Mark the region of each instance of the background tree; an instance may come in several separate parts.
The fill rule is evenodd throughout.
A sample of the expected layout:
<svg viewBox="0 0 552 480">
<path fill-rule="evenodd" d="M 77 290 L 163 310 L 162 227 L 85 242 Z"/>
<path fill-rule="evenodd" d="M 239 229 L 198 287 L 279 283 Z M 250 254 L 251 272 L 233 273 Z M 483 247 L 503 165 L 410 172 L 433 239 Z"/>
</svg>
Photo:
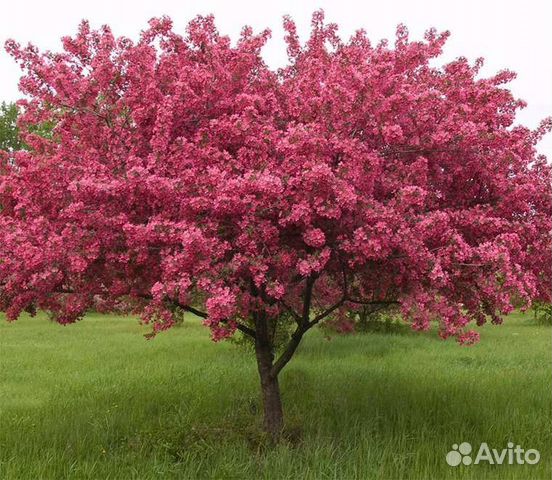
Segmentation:
<svg viewBox="0 0 552 480">
<path fill-rule="evenodd" d="M 542 302 L 537 301 L 533 303 L 533 316 L 536 321 L 542 324 L 548 325 L 552 325 L 552 303 Z"/>
<path fill-rule="evenodd" d="M 28 149 L 28 146 L 22 141 L 17 121 L 19 113 L 17 105 L 13 103 L 2 102 L 0 106 L 0 151 L 9 152 L 13 152 L 24 149 Z M 52 121 L 47 121 L 37 124 L 28 124 L 26 127 L 28 132 L 43 138 L 52 139 L 54 125 Z"/>
<path fill-rule="evenodd" d="M 0 150 L 7 151 L 14 151 L 22 148 L 22 143 L 20 139 L 17 124 L 17 116 L 18 114 L 16 105 L 13 103 L 8 103 L 3 102 L 0 106 Z"/>
<path fill-rule="evenodd" d="M 276 439 L 284 424 L 277 376 L 293 355 L 306 332 L 329 317 L 343 315 L 354 305 L 397 305 L 416 330 L 428 329 L 432 320 L 439 320 L 441 337 L 456 336 L 461 343 L 474 343 L 478 336 L 466 328 L 471 321 L 500 323 L 500 314 L 511 312 L 513 302 L 529 305 L 532 298 L 550 299 L 551 171 L 544 158 L 536 155 L 535 144 L 551 125 L 547 120 L 536 132 L 513 124 L 516 110 L 524 105 L 502 86 L 514 77 L 508 70 L 489 78 L 476 78 L 482 61 L 471 65 L 463 57 L 441 67 L 433 66 L 449 33 L 427 32 L 424 41 L 409 42 L 406 27 L 399 26 L 394 48 L 384 42 L 373 47 L 362 30 L 344 44 L 319 11 L 313 16 L 311 37 L 301 46 L 291 19 L 284 20 L 290 65 L 275 72 L 266 67 L 259 52 L 270 33 L 255 35 L 246 27 L 235 47 L 216 31 L 212 16 L 193 19 L 184 37 L 173 32 L 169 18 L 153 19 L 138 41 L 114 37 L 108 27 L 93 32 L 85 21 L 74 38 L 64 37 L 62 53 L 46 53 L 8 41 L 7 49 L 26 71 L 19 86 L 27 95 L 19 125 L 31 152 L 16 152 L 17 169 L 5 164 L 0 186 L 0 307 L 13 320 L 23 311 L 48 310 L 62 325 L 80 319 L 91 305 L 137 313 L 153 325 L 153 334 L 172 326 L 175 312 L 185 310 L 203 317 L 216 342 L 239 331 L 254 342 L 262 390 L 265 428 Z M 52 138 L 44 138 L 27 127 L 48 122 L 56 124 Z"/>
</svg>

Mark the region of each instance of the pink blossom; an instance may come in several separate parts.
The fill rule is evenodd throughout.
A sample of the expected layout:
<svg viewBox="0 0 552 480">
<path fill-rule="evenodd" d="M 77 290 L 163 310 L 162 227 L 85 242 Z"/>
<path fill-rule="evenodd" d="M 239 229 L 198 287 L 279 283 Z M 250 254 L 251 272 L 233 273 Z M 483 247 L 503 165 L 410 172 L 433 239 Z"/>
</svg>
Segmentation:
<svg viewBox="0 0 552 480">
<path fill-rule="evenodd" d="M 325 243 L 325 236 L 323 231 L 318 228 L 313 228 L 308 230 L 303 234 L 303 238 L 306 244 L 313 247 L 322 247 Z"/>
</svg>

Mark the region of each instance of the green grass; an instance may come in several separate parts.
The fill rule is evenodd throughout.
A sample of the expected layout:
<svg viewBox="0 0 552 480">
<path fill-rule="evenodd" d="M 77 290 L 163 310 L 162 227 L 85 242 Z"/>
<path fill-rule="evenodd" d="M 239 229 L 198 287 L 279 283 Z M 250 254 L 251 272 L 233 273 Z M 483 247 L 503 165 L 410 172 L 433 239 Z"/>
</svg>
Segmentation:
<svg viewBox="0 0 552 480">
<path fill-rule="evenodd" d="M 281 381 L 288 426 L 295 439 L 273 448 L 264 448 L 259 428 L 258 380 L 252 353 L 230 343 L 212 344 L 205 329 L 194 318 L 148 342 L 141 336 L 146 330 L 133 318 L 91 315 L 78 324 L 64 327 L 49 322 L 42 315 L 34 319 L 25 318 L 10 324 L 0 320 L 0 479 L 90 478 L 129 479 L 169 478 L 364 479 L 550 479 L 552 452 L 552 399 L 551 328 L 533 324 L 530 315 L 515 314 L 501 326 L 483 326 L 481 344 L 468 348 L 439 340 L 435 333 L 383 335 L 374 333 L 325 339 L 320 331 L 310 332 L 294 359 L 282 373 Z M 504 449 L 508 441 L 541 451 L 539 465 L 476 465 L 451 468 L 443 461 L 452 444 L 466 441 L 476 446 L 485 441 L 493 448 Z"/>
</svg>

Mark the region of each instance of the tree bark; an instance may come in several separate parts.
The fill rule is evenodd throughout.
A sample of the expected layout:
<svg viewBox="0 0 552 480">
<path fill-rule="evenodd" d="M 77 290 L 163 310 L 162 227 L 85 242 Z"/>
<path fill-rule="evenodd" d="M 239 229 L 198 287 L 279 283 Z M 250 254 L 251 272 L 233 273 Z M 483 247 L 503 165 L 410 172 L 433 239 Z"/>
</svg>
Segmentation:
<svg viewBox="0 0 552 480">
<path fill-rule="evenodd" d="M 272 371 L 274 358 L 273 346 L 265 320 L 262 316 L 256 320 L 257 328 L 255 343 L 255 349 L 261 387 L 264 417 L 264 428 L 266 432 L 270 437 L 272 441 L 277 442 L 283 430 L 283 411 L 278 380 L 278 375 Z"/>
<path fill-rule="evenodd" d="M 284 424 L 283 411 L 279 386 L 278 377 L 272 376 L 269 369 L 267 370 L 259 361 L 259 357 L 257 357 L 261 384 L 263 407 L 263 424 L 265 432 L 269 435 L 272 441 L 277 442 L 282 433 Z"/>
</svg>

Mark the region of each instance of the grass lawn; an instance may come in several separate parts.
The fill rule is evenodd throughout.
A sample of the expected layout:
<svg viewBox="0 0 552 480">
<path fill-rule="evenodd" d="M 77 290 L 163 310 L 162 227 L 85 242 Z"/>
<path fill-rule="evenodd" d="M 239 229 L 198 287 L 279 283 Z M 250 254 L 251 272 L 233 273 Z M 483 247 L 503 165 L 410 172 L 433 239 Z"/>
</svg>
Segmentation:
<svg viewBox="0 0 552 480">
<path fill-rule="evenodd" d="M 286 418 L 292 440 L 272 449 L 264 448 L 260 428 L 258 380 L 252 352 L 228 342 L 213 345 L 206 329 L 194 318 L 148 342 L 141 334 L 147 331 L 132 318 L 91 314 L 83 321 L 65 328 L 47 321 L 43 315 L 9 324 L 0 318 L 0 480 L 81 478 L 138 479 L 160 478 L 313 479 L 550 479 L 552 472 L 552 328 L 534 325 L 530 315 L 512 314 L 502 326 L 483 326 L 481 343 L 469 349 L 438 338 L 435 333 L 361 334 L 325 339 L 320 331 L 310 331 L 296 356 L 280 375 Z M 510 442 L 541 451 L 541 461 L 536 465 L 477 465 L 449 467 L 444 457 L 454 443 L 469 442 L 477 448 L 482 441 L 501 451 Z"/>
</svg>

